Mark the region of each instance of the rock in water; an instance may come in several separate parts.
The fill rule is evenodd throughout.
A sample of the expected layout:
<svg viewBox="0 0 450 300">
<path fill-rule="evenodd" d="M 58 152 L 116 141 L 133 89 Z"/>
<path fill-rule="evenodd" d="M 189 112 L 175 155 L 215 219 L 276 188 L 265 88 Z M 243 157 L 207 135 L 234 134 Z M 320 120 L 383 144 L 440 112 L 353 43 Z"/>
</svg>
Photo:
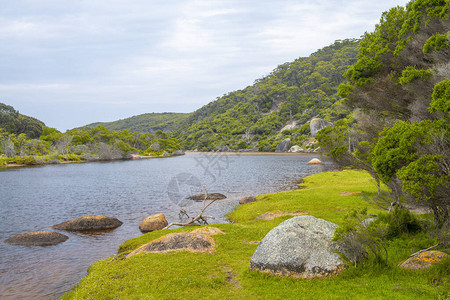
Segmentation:
<svg viewBox="0 0 450 300">
<path fill-rule="evenodd" d="M 209 200 L 221 200 L 227 198 L 226 196 L 220 193 L 208 193 L 206 198 L 205 200 L 205 195 L 204 193 L 202 194 L 198 194 L 188 197 L 187 199 L 198 201 Z"/>
<path fill-rule="evenodd" d="M 142 253 L 165 253 L 171 251 L 205 252 L 209 252 L 210 253 L 214 251 L 216 246 L 213 238 L 208 235 L 194 232 L 185 232 L 181 233 L 173 233 L 165 235 L 151 242 L 144 245 L 127 255 L 126 258 Z"/>
<path fill-rule="evenodd" d="M 244 204 L 253 202 L 257 201 L 256 197 L 252 196 L 248 196 L 250 197 L 245 197 L 240 200 L 239 203 L 240 204 Z"/>
<path fill-rule="evenodd" d="M 123 224 L 122 222 L 115 218 L 99 215 L 86 215 L 88 216 L 83 216 L 72 220 L 61 223 L 53 226 L 54 229 L 70 231 L 88 231 L 105 230 L 117 228 Z"/>
<path fill-rule="evenodd" d="M 313 118 L 310 122 L 310 130 L 311 136 L 315 137 L 320 130 L 326 127 L 330 126 L 334 126 L 334 124 L 332 123 L 319 118 Z"/>
<path fill-rule="evenodd" d="M 153 215 L 148 217 L 141 222 L 139 226 L 140 231 L 144 233 L 149 232 L 156 230 L 160 230 L 164 228 L 168 225 L 168 223 L 163 213 L 158 213 L 160 214 Z"/>
<path fill-rule="evenodd" d="M 426 251 L 408 259 L 399 265 L 400 268 L 408 269 L 412 270 L 421 269 L 425 269 L 429 268 L 438 262 L 443 260 L 448 259 L 449 255 L 443 252 L 437 251 Z"/>
<path fill-rule="evenodd" d="M 291 141 L 290 138 L 288 138 L 284 140 L 277 145 L 275 152 L 287 152 L 289 149 Z"/>
<path fill-rule="evenodd" d="M 256 270 L 279 276 L 289 276 L 307 279 L 337 275 L 347 267 L 338 254 L 333 252 L 335 246 L 331 241 L 337 225 L 327 221 L 310 216 L 298 216 L 285 221 L 270 231 L 263 239 L 257 248 L 250 262 L 249 270 Z"/>
<path fill-rule="evenodd" d="M 308 163 L 309 164 L 322 164 L 322 162 L 318 159 L 316 158 L 311 159 Z"/>
<path fill-rule="evenodd" d="M 69 238 L 66 235 L 59 233 L 51 231 L 35 231 L 33 232 L 25 233 L 14 235 L 5 240 L 6 243 L 17 245 L 28 246 L 46 246 L 55 245 L 65 241 Z"/>
</svg>

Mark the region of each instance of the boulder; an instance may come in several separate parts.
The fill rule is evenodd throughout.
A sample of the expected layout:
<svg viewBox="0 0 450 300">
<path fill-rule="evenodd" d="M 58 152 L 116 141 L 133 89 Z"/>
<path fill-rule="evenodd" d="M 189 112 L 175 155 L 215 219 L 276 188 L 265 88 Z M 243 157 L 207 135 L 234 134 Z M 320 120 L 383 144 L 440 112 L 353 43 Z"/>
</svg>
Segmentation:
<svg viewBox="0 0 450 300">
<path fill-rule="evenodd" d="M 51 231 L 35 231 L 31 232 L 14 235 L 5 240 L 5 242 L 11 244 L 15 245 L 28 246 L 46 246 L 55 245 L 65 241 L 69 238 L 63 234 Z"/>
<path fill-rule="evenodd" d="M 409 258 L 405 261 L 399 265 L 400 268 L 412 270 L 420 269 L 423 270 L 429 268 L 438 262 L 443 260 L 448 259 L 449 255 L 443 252 L 437 251 L 426 251 L 414 256 Z"/>
<path fill-rule="evenodd" d="M 250 197 L 245 197 L 240 200 L 239 203 L 240 204 L 244 204 L 253 202 L 257 201 L 256 197 L 252 196 L 248 196 Z"/>
<path fill-rule="evenodd" d="M 185 152 L 182 150 L 176 150 L 170 155 L 174 156 L 178 156 L 185 155 Z"/>
<path fill-rule="evenodd" d="M 293 146 L 289 149 L 289 152 L 293 153 L 297 153 L 302 152 L 302 148 L 299 147 L 301 146 L 295 145 Z"/>
<path fill-rule="evenodd" d="M 190 233 L 197 233 L 207 235 L 212 235 L 225 234 L 223 231 L 215 227 L 212 227 L 208 226 L 206 227 L 202 227 L 194 230 Z"/>
<path fill-rule="evenodd" d="M 168 225 L 168 223 L 163 213 L 159 213 L 159 214 L 149 216 L 142 221 L 139 226 L 140 231 L 144 233 L 149 232 L 156 230 L 160 230 L 164 228 Z"/>
<path fill-rule="evenodd" d="M 151 144 L 150 147 L 152 150 L 153 151 L 157 152 L 161 150 L 160 144 L 156 142 L 155 142 Z"/>
<path fill-rule="evenodd" d="M 304 215 L 309 213 L 305 211 L 284 212 L 277 210 L 275 211 L 271 211 L 258 216 L 258 217 L 255 218 L 255 220 L 272 220 L 279 217 L 288 215 L 289 216 L 299 216 Z"/>
<path fill-rule="evenodd" d="M 141 253 L 164 253 L 172 251 L 204 252 L 212 253 L 215 249 L 216 245 L 214 239 L 208 235 L 196 232 L 185 232 L 181 233 L 173 233 L 165 235 L 157 239 L 146 244 L 135 250 L 126 256 L 128 258 Z"/>
<path fill-rule="evenodd" d="M 121 221 L 115 218 L 99 215 L 86 215 L 88 216 L 83 216 L 72 220 L 61 223 L 53 226 L 54 229 L 70 231 L 88 231 L 105 230 L 117 228 L 123 224 Z"/>
<path fill-rule="evenodd" d="M 322 162 L 318 159 L 316 158 L 311 159 L 308 163 L 309 164 L 322 164 Z"/>
<path fill-rule="evenodd" d="M 220 193 L 208 193 L 206 199 L 205 198 L 205 194 L 203 193 L 201 194 L 199 194 L 193 195 L 187 198 L 188 199 L 196 201 L 213 200 L 220 200 L 228 198 L 224 195 Z"/>
<path fill-rule="evenodd" d="M 336 224 L 310 216 L 297 216 L 283 222 L 278 226 L 271 230 L 261 241 L 251 259 L 249 269 L 255 270 L 279 276 L 289 276 L 307 279 L 338 275 L 343 270 L 348 266 L 343 262 L 338 254 L 333 252 L 336 246 L 332 242 L 334 231 L 337 227 Z"/>
<path fill-rule="evenodd" d="M 275 152 L 287 152 L 289 149 L 291 141 L 290 138 L 288 138 L 284 140 L 277 145 Z"/>
<path fill-rule="evenodd" d="M 310 130 L 311 136 L 315 137 L 320 130 L 326 127 L 330 126 L 334 126 L 334 124 L 332 123 L 319 118 L 313 118 L 310 122 Z"/>
</svg>

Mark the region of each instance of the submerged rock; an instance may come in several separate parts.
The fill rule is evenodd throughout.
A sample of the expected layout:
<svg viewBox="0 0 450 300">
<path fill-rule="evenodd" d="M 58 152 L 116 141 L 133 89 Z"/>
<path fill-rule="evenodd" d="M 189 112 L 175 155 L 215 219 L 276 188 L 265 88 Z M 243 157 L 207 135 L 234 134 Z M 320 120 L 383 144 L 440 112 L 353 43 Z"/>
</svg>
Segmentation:
<svg viewBox="0 0 450 300">
<path fill-rule="evenodd" d="M 186 199 L 188 199 L 196 201 L 211 200 L 220 200 L 228 198 L 224 195 L 220 193 L 208 193 L 205 200 L 205 195 L 203 192 L 202 194 L 198 194 L 191 196 Z"/>
<path fill-rule="evenodd" d="M 99 215 L 86 215 L 88 216 L 83 216 L 72 220 L 61 223 L 53 226 L 54 229 L 70 231 L 88 231 L 105 230 L 117 228 L 123 224 L 121 221 L 115 218 Z"/>
<path fill-rule="evenodd" d="M 244 204 L 253 202 L 257 201 L 256 197 L 252 196 L 250 196 L 242 198 L 239 202 L 239 204 Z"/>
<path fill-rule="evenodd" d="M 277 145 L 275 152 L 286 152 L 288 151 L 290 146 L 291 140 L 292 139 L 288 138 L 284 140 Z"/>
<path fill-rule="evenodd" d="M 253 255 L 249 265 L 250 270 L 255 270 L 279 276 L 289 276 L 307 279 L 337 275 L 347 267 L 338 254 L 333 252 L 335 250 L 335 246 L 332 242 L 334 231 L 337 227 L 336 224 L 310 216 L 298 216 L 285 221 L 273 229 L 264 237 Z"/>
<path fill-rule="evenodd" d="M 443 252 L 437 251 L 425 251 L 413 257 L 408 258 L 408 259 L 399 265 L 400 268 L 412 270 L 420 269 L 423 270 L 429 268 L 438 262 L 442 261 L 443 260 L 448 259 L 449 255 Z"/>
<path fill-rule="evenodd" d="M 63 242 L 67 240 L 68 236 L 57 232 L 49 231 L 36 231 L 14 235 L 5 240 L 5 242 L 11 244 L 15 245 L 30 246 L 46 246 L 55 245 Z"/>
<path fill-rule="evenodd" d="M 160 230 L 164 228 L 168 225 L 168 223 L 163 213 L 158 213 L 160 214 L 153 215 L 148 217 L 141 222 L 139 226 L 140 231 L 144 233 L 149 232 L 156 230 Z"/>
</svg>

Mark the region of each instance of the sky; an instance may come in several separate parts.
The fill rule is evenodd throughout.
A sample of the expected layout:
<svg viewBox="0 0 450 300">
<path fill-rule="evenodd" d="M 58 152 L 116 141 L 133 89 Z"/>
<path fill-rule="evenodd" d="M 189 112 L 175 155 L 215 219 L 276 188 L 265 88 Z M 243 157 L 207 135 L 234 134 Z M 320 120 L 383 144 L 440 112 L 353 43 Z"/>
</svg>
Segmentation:
<svg viewBox="0 0 450 300">
<path fill-rule="evenodd" d="M 361 37 L 364 33 L 373 31 L 383 12 L 398 5 L 404 6 L 408 1 L 400 0 L 359 1 L 353 0 L 135 0 L 0 0 L 0 101 L 12 106 L 21 113 L 38 118 L 48 125 L 62 131 L 99 121 L 112 121 L 148 112 L 191 112 L 227 93 L 252 85 L 255 80 L 268 74 L 280 64 L 306 56 L 340 39 Z"/>
</svg>

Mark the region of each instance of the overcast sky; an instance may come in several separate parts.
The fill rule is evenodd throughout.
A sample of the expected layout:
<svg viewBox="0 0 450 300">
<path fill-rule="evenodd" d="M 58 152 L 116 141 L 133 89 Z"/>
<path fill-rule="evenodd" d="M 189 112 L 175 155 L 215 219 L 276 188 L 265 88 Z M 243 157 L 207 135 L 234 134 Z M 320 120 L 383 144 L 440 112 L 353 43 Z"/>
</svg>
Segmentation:
<svg viewBox="0 0 450 300">
<path fill-rule="evenodd" d="M 0 101 L 13 106 L 22 113 L 33 116 L 62 131 L 97 121 L 111 121 L 149 112 L 190 112 L 231 91 L 244 88 L 282 63 L 306 56 L 338 39 L 358 38 L 367 31 L 372 31 L 382 12 L 397 5 L 405 5 L 407 0 L 291 0 L 49 0 L 0 0 Z"/>
</svg>

